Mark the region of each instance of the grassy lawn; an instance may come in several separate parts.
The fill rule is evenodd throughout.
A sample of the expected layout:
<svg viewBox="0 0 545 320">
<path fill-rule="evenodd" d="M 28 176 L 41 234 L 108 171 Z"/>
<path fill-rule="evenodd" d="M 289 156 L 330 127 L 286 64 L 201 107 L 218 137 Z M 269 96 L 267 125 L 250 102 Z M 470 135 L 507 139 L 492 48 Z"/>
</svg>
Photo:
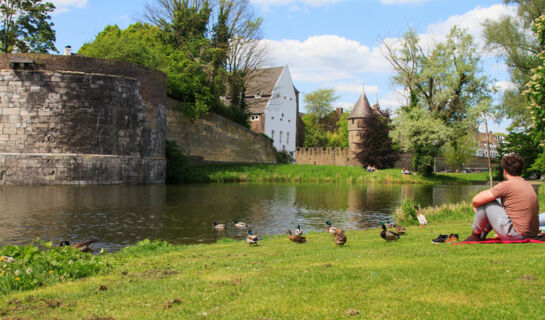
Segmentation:
<svg viewBox="0 0 545 320">
<path fill-rule="evenodd" d="M 285 165 L 253 165 L 232 164 L 228 165 L 214 165 L 199 167 L 192 167 L 187 182 L 261 182 L 284 183 L 333 183 L 338 182 L 366 184 L 375 182 L 384 183 L 404 183 L 408 184 L 425 183 L 441 184 L 458 183 L 484 183 L 489 180 L 487 172 L 465 174 L 447 173 L 443 174 L 439 173 L 428 179 L 417 174 L 409 175 L 401 175 L 401 169 L 388 169 L 370 173 L 360 167 L 322 166 L 289 164 Z"/>
<path fill-rule="evenodd" d="M 296 244 L 281 236 L 264 239 L 258 247 L 249 247 L 244 241 L 225 241 L 211 245 L 173 246 L 150 249 L 136 247 L 104 257 L 115 267 L 107 274 L 48 286 L 29 291 L 10 293 L 0 301 L 0 317 L 12 319 L 198 319 L 206 317 L 216 319 L 332 319 L 353 318 L 420 319 L 543 319 L 545 307 L 545 250 L 542 244 L 480 245 L 464 245 L 432 244 L 431 240 L 440 233 L 459 233 L 462 238 L 470 231 L 470 221 L 458 221 L 429 226 L 425 228 L 408 227 L 406 236 L 397 242 L 387 242 L 379 237 L 379 230 L 347 231 L 348 241 L 346 247 L 335 247 L 332 237 L 325 233 L 309 233 L 307 244 Z"/>
</svg>

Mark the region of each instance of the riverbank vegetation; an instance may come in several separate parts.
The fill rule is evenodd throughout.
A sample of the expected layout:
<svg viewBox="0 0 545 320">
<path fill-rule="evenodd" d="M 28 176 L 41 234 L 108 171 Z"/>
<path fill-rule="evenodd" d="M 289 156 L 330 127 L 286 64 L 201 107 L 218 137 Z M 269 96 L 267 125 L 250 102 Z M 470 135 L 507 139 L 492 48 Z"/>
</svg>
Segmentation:
<svg viewBox="0 0 545 320">
<path fill-rule="evenodd" d="M 298 165 L 292 164 L 276 165 L 258 164 L 254 165 L 234 164 L 212 165 L 201 167 L 193 167 L 188 171 L 188 175 L 185 181 L 198 183 L 213 182 L 219 183 L 240 182 L 273 183 L 353 183 L 362 184 L 373 183 L 420 184 L 424 183 L 435 184 L 444 184 L 457 183 L 461 184 L 472 183 L 485 183 L 489 176 L 486 172 L 463 174 L 455 174 L 451 173 L 445 174 L 439 174 L 429 177 L 424 177 L 418 174 L 402 175 L 400 169 L 387 169 L 374 172 L 368 172 L 360 167 Z"/>
</svg>

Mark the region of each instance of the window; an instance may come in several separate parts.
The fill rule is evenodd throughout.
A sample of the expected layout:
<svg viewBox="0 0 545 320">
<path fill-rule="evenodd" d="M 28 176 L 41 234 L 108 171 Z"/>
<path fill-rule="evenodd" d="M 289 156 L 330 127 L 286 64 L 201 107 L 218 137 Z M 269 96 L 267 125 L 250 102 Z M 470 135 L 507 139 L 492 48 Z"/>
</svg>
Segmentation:
<svg viewBox="0 0 545 320">
<path fill-rule="evenodd" d="M 279 134 L 279 143 L 282 143 L 282 139 L 283 131 L 280 131 Z"/>
<path fill-rule="evenodd" d="M 274 118 L 275 117 L 271 116 L 271 120 L 274 120 Z"/>
<path fill-rule="evenodd" d="M 274 141 L 274 135 L 275 131 L 273 130 L 271 130 L 271 137 Z"/>
<path fill-rule="evenodd" d="M 289 142 L 290 134 L 288 131 L 286 134 L 286 144 L 287 144 L 291 143 Z"/>
<path fill-rule="evenodd" d="M 291 123 L 291 119 L 288 119 L 288 123 Z"/>
</svg>

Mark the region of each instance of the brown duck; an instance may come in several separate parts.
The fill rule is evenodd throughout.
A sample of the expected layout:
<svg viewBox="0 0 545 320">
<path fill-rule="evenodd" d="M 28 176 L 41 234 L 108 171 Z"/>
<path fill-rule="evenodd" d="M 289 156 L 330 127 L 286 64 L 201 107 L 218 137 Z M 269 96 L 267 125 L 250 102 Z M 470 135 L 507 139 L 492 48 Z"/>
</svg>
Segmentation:
<svg viewBox="0 0 545 320">
<path fill-rule="evenodd" d="M 343 230 L 338 228 L 336 231 L 335 242 L 337 247 L 338 246 L 343 246 L 346 242 L 347 240 L 346 235 L 345 235 Z"/>
<path fill-rule="evenodd" d="M 291 231 L 292 230 L 287 230 L 286 233 L 287 234 L 289 239 L 294 242 L 299 243 L 305 243 L 307 238 L 301 235 L 293 235 Z"/>
</svg>

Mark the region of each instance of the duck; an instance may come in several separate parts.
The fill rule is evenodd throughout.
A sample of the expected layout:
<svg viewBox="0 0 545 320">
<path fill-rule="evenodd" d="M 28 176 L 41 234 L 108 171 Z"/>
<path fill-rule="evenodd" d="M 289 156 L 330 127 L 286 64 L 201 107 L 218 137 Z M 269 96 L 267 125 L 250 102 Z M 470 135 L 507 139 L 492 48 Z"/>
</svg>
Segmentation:
<svg viewBox="0 0 545 320">
<path fill-rule="evenodd" d="M 299 243 L 305 243 L 306 241 L 306 237 L 297 234 L 293 235 L 292 234 L 291 230 L 287 230 L 286 233 L 287 234 L 289 239 L 294 242 Z"/>
<path fill-rule="evenodd" d="M 59 247 L 69 246 L 82 252 L 87 252 L 91 251 L 91 245 L 97 241 L 93 239 L 92 240 L 88 240 L 76 243 L 71 245 L 68 241 L 62 241 L 59 245 Z"/>
<path fill-rule="evenodd" d="M 428 223 L 426 218 L 421 212 L 421 206 L 419 205 L 418 207 L 414 206 L 414 207 L 416 210 L 417 219 L 418 219 L 420 227 L 426 226 Z"/>
<path fill-rule="evenodd" d="M 241 221 L 235 220 L 233 220 L 233 225 L 234 223 L 235 227 L 240 228 L 245 228 L 249 225 L 246 223 Z"/>
<path fill-rule="evenodd" d="M 295 230 L 295 235 L 300 236 L 303 234 L 302 227 L 301 229 L 300 225 L 297 225 L 297 228 Z"/>
<path fill-rule="evenodd" d="M 219 224 L 216 222 L 214 222 L 214 229 L 217 231 L 224 231 L 225 229 L 225 225 L 223 224 Z"/>
<path fill-rule="evenodd" d="M 387 220 L 385 225 L 386 225 L 387 228 L 394 228 L 395 226 L 395 224 L 391 223 L 390 220 Z"/>
<path fill-rule="evenodd" d="M 336 234 L 335 240 L 336 246 L 344 246 L 347 240 L 346 235 L 345 235 L 343 230 L 341 229 L 337 229 Z"/>
<path fill-rule="evenodd" d="M 392 231 L 386 229 L 386 225 L 382 222 L 381 221 L 382 231 L 380 234 L 381 238 L 382 238 L 387 241 L 390 241 L 399 239 L 400 235 Z"/>
<path fill-rule="evenodd" d="M 399 225 L 396 224 L 395 229 L 396 229 L 396 233 L 400 235 L 401 235 L 405 234 L 406 230 L 405 227 L 403 227 Z"/>
<path fill-rule="evenodd" d="M 327 221 L 325 222 L 327 226 L 326 227 L 326 232 L 327 232 L 333 235 L 336 235 L 338 228 L 332 226 L 330 221 L 329 220 L 325 220 Z"/>
<path fill-rule="evenodd" d="M 248 234 L 246 238 L 246 241 L 250 246 L 253 245 L 257 246 L 258 244 L 258 237 L 255 235 L 253 235 L 252 230 L 248 230 Z"/>
</svg>

